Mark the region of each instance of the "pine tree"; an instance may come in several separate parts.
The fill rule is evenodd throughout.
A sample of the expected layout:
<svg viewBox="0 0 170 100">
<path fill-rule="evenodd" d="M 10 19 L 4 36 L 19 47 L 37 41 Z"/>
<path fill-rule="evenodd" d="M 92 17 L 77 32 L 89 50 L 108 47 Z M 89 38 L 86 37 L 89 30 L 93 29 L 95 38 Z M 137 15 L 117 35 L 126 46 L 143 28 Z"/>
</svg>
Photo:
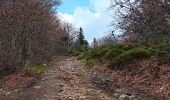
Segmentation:
<svg viewBox="0 0 170 100">
<path fill-rule="evenodd" d="M 93 41 L 93 46 L 94 48 L 98 46 L 98 44 L 96 38 L 94 38 Z"/>
<path fill-rule="evenodd" d="M 84 47 L 88 48 L 86 47 L 88 47 L 88 43 L 87 40 L 85 40 L 83 32 L 83 28 L 81 27 L 80 27 L 78 39 L 78 49 L 83 50 L 81 49 L 86 49 Z"/>
<path fill-rule="evenodd" d="M 82 47 L 84 43 L 84 38 L 83 31 L 82 27 L 80 27 L 79 38 L 79 45 Z"/>
</svg>

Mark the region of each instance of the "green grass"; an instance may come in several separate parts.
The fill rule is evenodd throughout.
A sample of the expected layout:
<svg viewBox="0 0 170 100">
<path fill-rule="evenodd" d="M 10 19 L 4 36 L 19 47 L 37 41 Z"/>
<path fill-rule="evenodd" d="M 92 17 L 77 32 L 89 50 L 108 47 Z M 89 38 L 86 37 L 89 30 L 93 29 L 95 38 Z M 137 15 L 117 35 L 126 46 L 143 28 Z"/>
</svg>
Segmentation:
<svg viewBox="0 0 170 100">
<path fill-rule="evenodd" d="M 39 74 L 44 73 L 48 68 L 48 66 L 44 64 L 45 65 L 33 65 L 30 69 L 30 70 Z"/>
</svg>

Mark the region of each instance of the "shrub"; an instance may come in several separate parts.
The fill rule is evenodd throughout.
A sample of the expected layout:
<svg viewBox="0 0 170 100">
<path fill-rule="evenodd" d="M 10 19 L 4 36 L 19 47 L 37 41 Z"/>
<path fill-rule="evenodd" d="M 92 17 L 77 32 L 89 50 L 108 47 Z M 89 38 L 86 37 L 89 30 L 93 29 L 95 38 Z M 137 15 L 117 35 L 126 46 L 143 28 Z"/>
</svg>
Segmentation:
<svg viewBox="0 0 170 100">
<path fill-rule="evenodd" d="M 127 43 L 129 44 L 125 44 L 122 46 L 123 50 L 127 51 L 134 48 L 134 44 L 132 43 Z"/>
<path fill-rule="evenodd" d="M 92 60 L 86 60 L 86 61 L 85 65 L 88 66 L 93 66 L 95 61 L 91 59 Z"/>
<path fill-rule="evenodd" d="M 119 49 L 114 49 L 116 48 L 112 49 L 109 49 L 107 53 L 106 53 L 104 58 L 108 60 L 113 59 L 119 55 L 122 54 L 123 50 Z"/>
<path fill-rule="evenodd" d="M 89 63 L 91 64 L 93 60 L 94 61 L 99 61 L 100 63 L 105 62 L 103 63 L 111 62 L 109 63 L 109 67 L 117 66 L 115 67 L 117 67 L 134 59 L 146 58 L 151 56 L 153 55 L 153 51 L 147 49 L 141 48 L 133 48 L 135 47 L 131 44 L 125 44 L 123 45 L 111 45 L 103 46 L 91 49 L 83 53 L 79 56 L 78 55 L 78 59 L 84 59 Z"/>
<path fill-rule="evenodd" d="M 113 62 L 112 60 L 111 63 L 110 62 L 109 67 L 117 66 L 121 66 L 120 65 L 128 62 L 134 59 L 146 58 L 152 56 L 152 52 L 153 51 L 142 48 L 136 48 L 132 49 L 128 50 L 130 51 L 126 51 L 123 53 L 114 58 Z"/>
<path fill-rule="evenodd" d="M 132 48 L 132 46 L 130 45 L 104 45 L 106 46 L 102 46 L 95 48 L 93 48 L 89 50 L 78 56 L 78 59 L 84 59 L 88 60 L 92 59 L 105 60 L 109 60 L 114 58 L 121 54 L 122 54 L 122 52 L 126 51 Z"/>
<path fill-rule="evenodd" d="M 165 51 L 169 52 L 170 50 L 170 44 L 166 44 L 162 45 L 164 44 L 160 44 L 158 45 L 154 45 L 153 48 L 160 51 Z"/>
<path fill-rule="evenodd" d="M 81 52 L 77 50 L 77 51 L 74 52 L 74 55 L 77 56 L 81 55 Z"/>
<path fill-rule="evenodd" d="M 89 50 L 85 52 L 78 57 L 79 59 L 83 59 L 82 58 L 87 60 L 94 59 L 101 59 L 112 58 L 113 55 L 113 57 L 118 55 L 116 54 L 120 54 L 122 51 L 123 50 L 119 49 L 116 47 L 112 45 L 108 45 L 106 46 L 102 46 L 95 48 Z"/>
</svg>

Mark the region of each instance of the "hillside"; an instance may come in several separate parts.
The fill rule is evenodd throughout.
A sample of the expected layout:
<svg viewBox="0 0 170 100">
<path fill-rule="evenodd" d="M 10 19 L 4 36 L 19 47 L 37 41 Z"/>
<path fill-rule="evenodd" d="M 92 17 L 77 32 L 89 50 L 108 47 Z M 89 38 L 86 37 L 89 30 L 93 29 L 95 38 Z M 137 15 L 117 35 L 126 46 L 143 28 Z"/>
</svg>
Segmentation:
<svg viewBox="0 0 170 100">
<path fill-rule="evenodd" d="M 80 59 L 84 58 L 87 65 L 87 66 L 91 66 L 91 68 L 97 70 L 100 74 L 104 74 L 104 76 L 107 76 L 112 81 L 116 84 L 124 87 L 128 87 L 131 90 L 137 90 L 146 93 L 151 96 L 156 97 L 156 99 L 155 100 L 159 99 L 163 99 L 168 100 L 170 97 L 170 64 L 169 62 L 170 58 L 169 53 L 165 55 L 166 54 L 162 54 L 158 56 L 158 52 L 149 49 L 139 48 L 137 49 L 133 47 L 129 47 L 126 45 L 113 46 L 109 45 L 110 46 L 103 46 L 95 48 L 92 49 L 81 54 L 78 58 Z"/>
</svg>

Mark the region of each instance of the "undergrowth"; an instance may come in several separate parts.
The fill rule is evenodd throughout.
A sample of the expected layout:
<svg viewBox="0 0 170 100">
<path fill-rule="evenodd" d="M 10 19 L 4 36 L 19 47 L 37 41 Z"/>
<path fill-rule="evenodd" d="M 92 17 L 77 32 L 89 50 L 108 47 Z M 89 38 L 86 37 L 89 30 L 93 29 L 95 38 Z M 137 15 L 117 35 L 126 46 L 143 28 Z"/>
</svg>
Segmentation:
<svg viewBox="0 0 170 100">
<path fill-rule="evenodd" d="M 84 59 L 86 60 L 86 64 L 89 65 L 93 65 L 93 63 L 109 63 L 108 66 L 111 67 L 118 66 L 128 62 L 134 59 L 146 58 L 151 56 L 153 55 L 153 51 L 147 49 L 141 48 L 135 48 L 133 45 L 129 44 L 126 44 L 122 45 L 107 45 L 94 48 L 91 49 L 82 53 L 78 56 L 78 59 Z"/>
<path fill-rule="evenodd" d="M 47 64 L 43 64 L 41 65 L 32 65 L 31 67 L 24 69 L 27 70 L 32 71 L 39 74 L 43 73 L 48 69 L 48 65 Z"/>
<path fill-rule="evenodd" d="M 119 68 L 119 66 L 135 59 L 139 59 L 151 57 L 153 55 L 153 51 L 147 49 L 141 48 L 135 48 L 131 49 L 127 51 L 124 52 L 116 57 L 112 60 L 110 62 L 108 66 L 111 67 Z"/>
</svg>

